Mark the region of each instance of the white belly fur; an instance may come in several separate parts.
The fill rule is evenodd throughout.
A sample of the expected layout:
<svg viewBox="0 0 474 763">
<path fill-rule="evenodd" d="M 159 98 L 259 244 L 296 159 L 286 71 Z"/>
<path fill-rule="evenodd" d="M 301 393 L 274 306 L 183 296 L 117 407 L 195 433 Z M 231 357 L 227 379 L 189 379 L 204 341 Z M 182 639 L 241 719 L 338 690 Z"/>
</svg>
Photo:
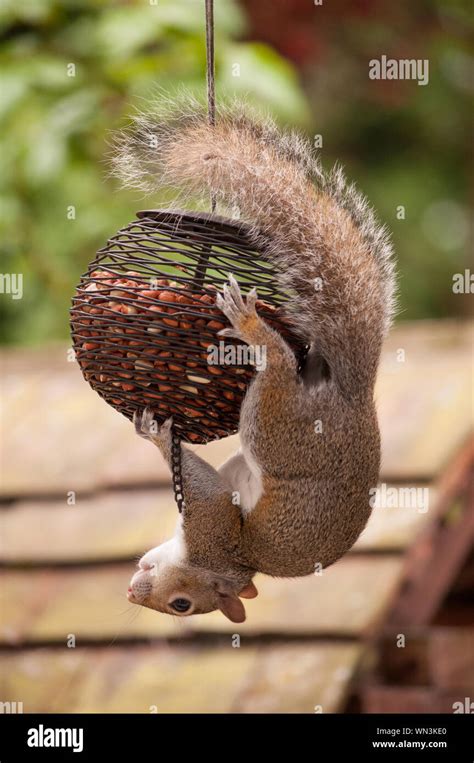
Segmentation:
<svg viewBox="0 0 474 763">
<path fill-rule="evenodd" d="M 220 467 L 218 471 L 227 481 L 233 492 L 239 492 L 239 504 L 244 514 L 248 513 L 254 508 L 262 493 L 262 489 L 261 472 L 260 468 L 249 452 L 244 447 L 232 456 Z"/>
</svg>

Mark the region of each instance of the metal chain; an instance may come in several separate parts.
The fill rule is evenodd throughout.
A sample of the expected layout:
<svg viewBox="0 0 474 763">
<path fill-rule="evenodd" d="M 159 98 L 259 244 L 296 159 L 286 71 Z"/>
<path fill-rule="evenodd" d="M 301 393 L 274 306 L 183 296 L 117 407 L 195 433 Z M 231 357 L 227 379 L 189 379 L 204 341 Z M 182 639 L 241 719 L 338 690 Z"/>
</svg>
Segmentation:
<svg viewBox="0 0 474 763">
<path fill-rule="evenodd" d="M 180 514 L 185 509 L 185 505 L 182 481 L 182 463 L 181 459 L 182 455 L 181 440 L 174 430 L 172 432 L 171 455 L 172 477 L 174 496 Z"/>
</svg>

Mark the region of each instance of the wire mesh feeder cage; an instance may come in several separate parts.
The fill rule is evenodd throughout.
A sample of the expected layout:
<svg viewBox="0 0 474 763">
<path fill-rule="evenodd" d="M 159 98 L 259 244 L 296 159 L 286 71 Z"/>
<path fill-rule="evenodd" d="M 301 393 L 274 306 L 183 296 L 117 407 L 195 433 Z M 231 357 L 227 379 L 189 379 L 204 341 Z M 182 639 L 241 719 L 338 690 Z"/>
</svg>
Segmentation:
<svg viewBox="0 0 474 763">
<path fill-rule="evenodd" d="M 255 370 L 242 355 L 242 342 L 219 336 L 217 332 L 230 324 L 215 304 L 216 290 L 228 281 L 228 273 L 234 273 L 244 293 L 255 286 L 259 294 L 257 312 L 285 337 L 301 361 L 305 349 L 285 322 L 282 308 L 287 296 L 279 292 L 274 268 L 265 258 L 264 252 L 257 252 L 245 225 L 239 221 L 198 213 L 153 210 L 137 212 L 137 220 L 124 227 L 100 249 L 77 287 L 71 310 L 71 325 L 74 351 L 85 379 L 104 400 L 130 420 L 134 412 L 150 406 L 159 424 L 172 414 L 175 432 L 183 441 L 202 443 L 237 432 L 241 403 Z"/>
</svg>

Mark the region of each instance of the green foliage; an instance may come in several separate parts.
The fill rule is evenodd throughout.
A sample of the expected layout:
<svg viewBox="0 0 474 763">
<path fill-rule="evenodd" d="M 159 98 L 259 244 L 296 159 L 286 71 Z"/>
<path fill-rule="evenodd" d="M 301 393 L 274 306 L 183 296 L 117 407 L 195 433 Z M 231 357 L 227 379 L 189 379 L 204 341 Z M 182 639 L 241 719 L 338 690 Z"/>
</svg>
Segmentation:
<svg viewBox="0 0 474 763">
<path fill-rule="evenodd" d="M 83 0 L 28 0 L 24 3 L 8 2 L 0 6 L 4 42 L 0 60 L 2 87 L 0 106 L 0 124 L 5 144 L 0 160 L 0 220 L 3 261 L 2 272 L 24 274 L 23 299 L 1 298 L 3 341 L 29 343 L 68 335 L 68 310 L 74 287 L 97 248 L 115 231 L 133 218 L 136 209 L 156 205 L 156 199 L 141 200 L 136 193 L 126 193 L 108 178 L 107 145 L 112 130 L 122 124 L 124 116 L 158 89 L 172 93 L 182 85 L 201 96 L 205 91 L 205 66 L 204 3 L 193 0 L 159 0 L 156 5 L 140 0 L 126 4 Z M 217 94 L 245 93 L 251 102 L 290 122 L 308 123 L 309 112 L 292 67 L 265 45 L 240 42 L 238 38 L 245 32 L 245 18 L 234 0 L 220 0 L 216 5 L 216 50 Z M 233 63 L 240 63 L 240 76 L 233 76 Z M 75 76 L 68 76 L 71 66 L 75 66 Z M 69 219 L 74 208 L 75 219 Z"/>
<path fill-rule="evenodd" d="M 182 86 L 202 97 L 205 92 L 204 0 L 120 0 L 3 0 L 0 4 L 1 67 L 0 126 L 3 142 L 0 158 L 0 214 L 2 273 L 24 273 L 23 300 L 0 297 L 3 341 L 29 343 L 68 335 L 68 310 L 74 287 L 95 251 L 140 208 L 155 206 L 164 199 L 145 199 L 121 189 L 108 176 L 107 150 L 111 131 L 122 125 L 126 115 L 156 92 L 173 93 Z M 219 0 L 216 4 L 217 97 L 241 95 L 282 122 L 323 136 L 322 163 L 328 168 L 339 159 L 392 231 L 400 270 L 400 305 L 402 318 L 437 317 L 466 311 L 466 300 L 452 293 L 452 275 L 468 267 L 467 158 L 470 140 L 469 114 L 472 85 L 469 75 L 471 56 L 465 33 L 470 18 L 466 0 L 427 0 L 410 6 L 377 0 L 376 12 L 366 13 L 350 1 L 307 8 L 309 23 L 315 22 L 307 37 L 314 49 L 303 67 L 304 95 L 294 67 L 267 45 L 245 41 L 249 29 L 238 0 Z M 384 54 L 398 58 L 430 59 L 430 82 L 424 87 L 411 82 L 373 82 L 368 77 L 368 61 Z M 289 2 L 283 22 L 284 3 L 268 16 L 270 40 L 280 38 L 298 59 L 303 29 L 293 18 Z M 405 210 L 405 220 L 396 215 L 401 205 Z M 272 9 L 271 0 L 260 0 L 262 6 Z M 73 63 L 76 76 L 68 76 Z"/>
<path fill-rule="evenodd" d="M 469 314 L 469 296 L 452 294 L 453 274 L 460 273 L 470 266 L 469 208 L 468 204 L 470 160 L 472 153 L 472 51 L 469 46 L 468 31 L 472 10 L 466 0 L 447 3 L 442 0 L 425 0 L 417 4 L 394 4 L 387 0 L 368 0 L 376 12 L 357 15 L 353 5 L 347 0 L 335 26 L 327 15 L 319 15 L 318 39 L 324 41 L 327 56 L 305 79 L 314 115 L 314 131 L 324 136 L 322 159 L 326 167 L 338 159 L 370 200 L 392 233 L 400 278 L 399 318 L 404 319 L 430 318 Z M 423 86 L 412 80 L 369 80 L 368 62 L 383 55 L 389 58 L 429 61 L 429 83 Z M 399 208 L 404 207 L 404 218 L 400 216 Z"/>
</svg>

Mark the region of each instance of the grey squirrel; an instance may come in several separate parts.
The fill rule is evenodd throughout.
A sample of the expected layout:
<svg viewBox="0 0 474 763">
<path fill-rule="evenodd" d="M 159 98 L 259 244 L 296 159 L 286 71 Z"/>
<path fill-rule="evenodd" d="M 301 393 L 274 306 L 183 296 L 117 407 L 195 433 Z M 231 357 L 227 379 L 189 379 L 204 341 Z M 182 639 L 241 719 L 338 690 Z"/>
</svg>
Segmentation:
<svg viewBox="0 0 474 763">
<path fill-rule="evenodd" d="M 256 292 L 243 296 L 232 275 L 217 303 L 232 326 L 220 333 L 266 349 L 266 367 L 255 374 L 243 402 L 240 419 L 241 449 L 217 470 L 187 448 L 182 447 L 182 473 L 186 509 L 173 538 L 143 556 L 128 589 L 128 600 L 165 613 L 184 616 L 220 609 L 232 622 L 242 622 L 246 615 L 241 599 L 258 595 L 253 579 L 257 572 L 278 577 L 305 576 L 332 564 L 349 550 L 363 530 L 370 515 L 369 491 L 377 484 L 380 460 L 380 440 L 373 393 L 382 342 L 393 314 L 394 274 L 391 247 L 386 231 L 376 221 L 365 199 L 347 183 L 340 168 L 324 174 L 307 140 L 293 133 L 281 133 L 271 121 L 257 119 L 238 106 L 220 109 L 213 127 L 196 103 L 135 117 L 132 127 L 121 134 L 116 149 L 115 170 L 125 183 L 149 192 L 168 186 L 193 194 L 212 195 L 229 207 L 238 207 L 256 242 L 277 267 L 281 288 L 292 294 L 287 314 L 295 333 L 310 345 L 305 365 L 300 374 L 292 349 L 255 311 Z M 158 429 L 148 409 L 134 419 L 137 432 L 154 443 L 170 465 L 170 419 Z"/>
</svg>

